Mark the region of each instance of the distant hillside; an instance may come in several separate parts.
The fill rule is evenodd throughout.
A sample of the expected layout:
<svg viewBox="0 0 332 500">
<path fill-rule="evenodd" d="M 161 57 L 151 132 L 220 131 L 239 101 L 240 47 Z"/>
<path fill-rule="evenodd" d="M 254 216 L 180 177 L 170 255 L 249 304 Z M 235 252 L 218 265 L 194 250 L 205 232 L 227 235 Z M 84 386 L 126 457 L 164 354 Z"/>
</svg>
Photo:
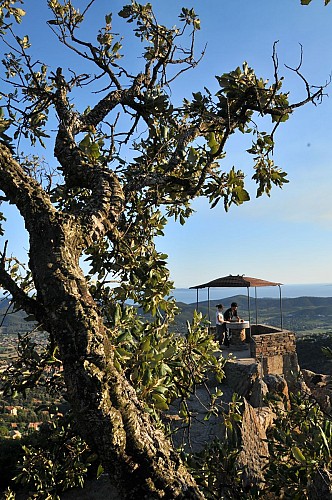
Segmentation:
<svg viewBox="0 0 332 500">
<path fill-rule="evenodd" d="M 332 374 L 332 361 L 323 354 L 322 347 L 328 347 L 332 350 L 332 297 L 327 298 L 313 297 L 301 297 L 297 298 L 282 298 L 283 328 L 293 331 L 297 336 L 297 353 L 300 367 L 310 370 L 316 373 Z M 264 324 L 280 327 L 280 299 L 264 298 L 257 298 L 257 322 Z M 210 301 L 210 322 L 214 324 L 216 305 L 221 302 L 226 310 L 234 300 L 238 304 L 239 316 L 245 319 L 249 318 L 247 296 L 238 295 L 223 299 Z M 184 333 L 186 329 L 186 321 L 191 321 L 193 312 L 196 307 L 196 303 L 189 304 L 178 303 L 182 313 L 176 318 L 176 327 L 179 332 Z M 256 323 L 255 299 L 250 298 L 250 317 L 252 323 Z M 208 316 L 208 301 L 198 303 L 198 310 Z"/>
<path fill-rule="evenodd" d="M 297 298 L 282 298 L 282 305 L 283 328 L 291 330 L 298 334 L 303 332 L 314 333 L 324 332 L 332 330 L 332 297 L 301 297 Z M 269 324 L 273 326 L 280 327 L 280 303 L 279 299 L 267 298 L 257 298 L 257 323 Z M 233 301 L 237 302 L 239 315 L 244 319 L 249 319 L 248 304 L 248 298 L 244 295 L 236 295 L 225 299 L 213 300 L 210 301 L 210 322 L 214 324 L 216 305 L 221 302 L 226 310 Z M 191 321 L 193 312 L 196 307 L 196 302 L 191 304 L 186 304 L 179 301 L 178 305 L 181 310 L 181 314 L 176 319 L 176 324 L 177 328 L 182 330 L 185 326 L 187 320 Z M 255 299 L 250 298 L 250 318 L 252 323 L 256 323 L 256 316 Z M 208 301 L 198 302 L 198 310 L 208 317 Z"/>
<path fill-rule="evenodd" d="M 298 334 L 321 333 L 332 332 L 332 297 L 301 297 L 297 298 L 282 298 L 283 327 L 292 331 Z M 31 326 L 24 320 L 27 316 L 25 312 L 19 311 L 14 313 L 12 308 L 9 308 L 9 303 L 7 299 L 2 299 L 0 302 L 0 317 L 1 333 L 15 333 L 25 331 Z M 257 298 L 257 322 L 274 326 L 280 327 L 280 304 L 279 299 L 269 298 Z M 225 298 L 210 301 L 210 322 L 214 325 L 215 317 L 216 305 L 221 302 L 226 310 L 234 300 L 239 306 L 238 310 L 240 316 L 244 319 L 249 319 L 248 306 L 248 300 L 246 295 L 238 295 Z M 196 307 L 196 303 L 186 304 L 182 302 L 176 303 L 182 312 L 176 317 L 175 324 L 175 329 L 182 332 L 186 332 L 186 321 L 192 321 L 193 312 Z M 255 299 L 250 298 L 250 318 L 252 323 L 256 323 L 256 318 Z M 203 301 L 198 303 L 198 310 L 208 317 L 208 301 Z"/>
<path fill-rule="evenodd" d="M 28 330 L 31 325 L 25 321 L 27 314 L 23 311 L 13 311 L 13 308 L 7 298 L 2 298 L 0 301 L 0 333 L 14 334 L 24 332 Z"/>
<path fill-rule="evenodd" d="M 332 361 L 326 358 L 322 351 L 322 347 L 332 347 L 332 297 L 301 297 L 297 298 L 282 298 L 283 328 L 293 331 L 297 336 L 297 350 L 300 367 L 319 373 L 332 374 Z M 0 304 L 0 334 L 15 334 L 25 332 L 31 328 L 31 324 L 24 320 L 27 315 L 23 311 L 13 312 L 7 299 L 1 299 Z M 265 298 L 257 298 L 257 322 L 274 326 L 280 327 L 280 304 L 279 299 Z M 210 322 L 214 325 L 216 305 L 221 302 L 226 310 L 234 300 L 239 304 L 239 315 L 244 319 L 249 319 L 247 295 L 237 295 L 222 299 L 210 301 Z M 181 333 L 186 333 L 186 321 L 191 322 L 197 303 L 188 304 L 177 302 L 181 312 L 176 318 L 173 329 Z M 250 317 L 252 323 L 256 323 L 255 299 L 250 298 Z M 199 302 L 198 310 L 208 317 L 208 301 Z"/>
</svg>

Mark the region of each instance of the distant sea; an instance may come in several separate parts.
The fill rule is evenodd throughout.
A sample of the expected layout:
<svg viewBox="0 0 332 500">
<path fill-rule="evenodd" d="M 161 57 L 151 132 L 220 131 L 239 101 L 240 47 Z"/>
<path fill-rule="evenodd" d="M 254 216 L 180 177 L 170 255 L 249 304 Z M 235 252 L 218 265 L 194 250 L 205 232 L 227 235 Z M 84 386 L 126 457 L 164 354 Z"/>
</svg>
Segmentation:
<svg viewBox="0 0 332 500">
<path fill-rule="evenodd" d="M 332 297 L 332 283 L 324 283 L 320 284 L 286 284 L 281 286 L 281 294 L 283 298 L 312 297 Z M 247 295 L 247 288 L 210 288 L 210 300 L 222 299 L 238 295 Z M 177 301 L 189 304 L 197 302 L 196 301 L 197 294 L 195 289 L 177 288 L 173 291 L 173 295 Z M 273 287 L 266 287 L 256 288 L 257 298 L 279 298 L 279 289 L 278 285 Z M 198 290 L 198 301 L 204 301 L 208 300 L 208 293 L 207 288 Z M 249 288 L 250 297 L 255 297 L 255 288 Z"/>
</svg>

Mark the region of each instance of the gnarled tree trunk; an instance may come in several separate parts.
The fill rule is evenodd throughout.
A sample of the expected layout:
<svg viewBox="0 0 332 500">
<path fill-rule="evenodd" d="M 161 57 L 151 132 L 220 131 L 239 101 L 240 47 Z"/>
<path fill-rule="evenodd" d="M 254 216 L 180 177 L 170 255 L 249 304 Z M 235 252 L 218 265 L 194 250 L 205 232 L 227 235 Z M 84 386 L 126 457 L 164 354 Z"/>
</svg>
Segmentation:
<svg viewBox="0 0 332 500">
<path fill-rule="evenodd" d="M 40 186 L 25 174 L 6 147 L 0 145 L 0 178 L 4 189 L 19 208 L 30 236 L 30 264 L 37 293 L 36 299 L 22 297 L 21 307 L 32 312 L 54 338 L 59 349 L 64 371 L 64 376 L 67 392 L 66 396 L 72 407 L 80 433 L 93 449 L 97 450 L 106 470 L 126 498 L 203 498 L 192 478 L 160 429 L 156 429 L 138 399 L 134 390 L 122 373 L 118 372 L 113 363 L 113 352 L 97 305 L 89 293 L 84 276 L 79 266 L 84 227 L 73 216 L 57 212 Z M 14 283 L 10 283 L 2 265 L 0 279 L 15 294 Z"/>
</svg>

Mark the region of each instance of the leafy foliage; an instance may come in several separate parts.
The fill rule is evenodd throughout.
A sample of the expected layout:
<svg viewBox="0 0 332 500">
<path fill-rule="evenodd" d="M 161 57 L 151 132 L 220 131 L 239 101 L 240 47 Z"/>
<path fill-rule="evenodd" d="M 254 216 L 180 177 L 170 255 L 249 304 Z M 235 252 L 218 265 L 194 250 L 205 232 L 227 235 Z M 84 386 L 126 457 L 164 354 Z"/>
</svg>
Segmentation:
<svg viewBox="0 0 332 500">
<path fill-rule="evenodd" d="M 47 388 L 54 395 L 63 392 L 64 388 L 63 379 L 63 375 L 61 371 L 61 362 L 57 357 L 57 349 L 52 342 L 40 342 L 41 333 L 37 331 L 29 332 L 22 334 L 18 334 L 17 357 L 5 368 L 1 369 L 1 391 L 6 395 L 15 397 L 20 393 L 24 395 L 28 389 L 39 385 Z"/>
<path fill-rule="evenodd" d="M 175 466 L 167 445 L 163 449 L 158 440 L 158 466 L 153 462 L 150 444 L 155 441 L 153 420 L 160 426 L 160 415 L 174 399 L 181 398 L 180 416 L 185 423 L 191 419 L 185 400 L 212 370 L 221 381 L 225 359 L 215 357 L 216 344 L 208 332 L 206 320 L 196 312 L 184 338 L 174 333 L 172 323 L 177 312 L 175 301 L 170 297 L 173 285 L 167 267 L 167 255 L 156 250 L 155 238 L 162 235 L 168 219 L 172 216 L 183 225 L 192 212 L 191 201 L 205 195 L 213 208 L 222 202 L 226 210 L 249 200 L 244 171 L 236 167 L 224 168 L 227 142 L 233 133 L 251 134 L 252 146 L 248 152 L 254 159 L 253 179 L 257 184 L 257 196 L 269 195 L 273 186 L 283 187 L 287 176 L 273 161 L 274 138 L 277 130 L 300 105 L 321 101 L 323 88 L 311 88 L 299 68 L 293 69 L 304 84 L 305 95 L 301 102 L 291 103 L 278 72 L 278 63 L 274 47 L 273 60 L 274 79 L 272 83 L 256 75 L 247 63 L 217 77 L 219 88 L 215 96 L 206 88 L 195 91 L 179 105 L 172 101 L 171 83 L 183 73 L 195 67 L 203 55 L 195 56 L 196 35 L 202 26 L 194 9 L 182 8 L 179 18 L 180 26 L 167 27 L 159 23 L 150 4 L 143 5 L 133 0 L 119 11 L 119 20 L 132 25 L 134 39 L 140 47 L 142 68 L 135 75 L 126 62 L 125 40 L 112 30 L 113 13 L 106 13 L 104 25 L 91 37 L 81 38 L 88 13 L 97 3 L 91 0 L 82 12 L 69 0 L 47 0 L 50 16 L 47 24 L 58 43 L 76 59 L 71 69 L 52 68 L 52 61 L 42 61 L 34 55 L 29 35 L 18 35 L 11 20 L 20 23 L 26 13 L 18 7 L 23 1 L 1 0 L 0 21 L 4 74 L 0 120 L 0 178 L 3 202 L 14 204 L 22 215 L 30 237 L 29 264 L 25 269 L 15 258 L 6 256 L 7 242 L 0 258 L 0 284 L 12 297 L 16 308 L 23 308 L 48 334 L 46 345 L 38 346 L 30 334 L 20 338 L 18 359 L 8 369 L 4 384 L 5 391 L 23 390 L 34 384 L 66 383 L 66 393 L 76 414 L 76 425 L 89 443 L 102 447 L 101 460 L 125 484 L 129 470 L 139 476 L 141 469 L 153 470 L 157 486 L 144 473 L 138 486 L 145 496 L 164 487 L 173 492 L 185 484 L 198 498 L 200 493 L 185 469 Z M 53 495 L 73 484 L 80 484 L 87 468 L 85 457 L 88 450 L 84 441 L 61 427 L 49 449 L 26 447 L 22 471 L 18 478 L 37 491 L 37 496 Z M 101 438 L 80 409 L 84 406 L 110 430 Z M 211 465 L 206 455 L 200 465 L 204 481 L 219 487 L 218 476 L 209 473 Z M 45 169 L 44 158 L 38 158 L 39 147 L 53 150 L 57 167 Z M 240 418 L 236 407 L 224 421 L 228 432 Z M 219 391 L 212 395 L 208 416 L 217 411 Z M 80 110 L 82 92 L 96 104 Z M 83 255 L 90 269 L 85 276 L 78 264 Z M 118 386 L 124 387 L 135 401 L 123 400 Z M 226 451 L 216 444 L 214 449 L 223 461 Z M 230 473 L 236 456 L 235 451 L 225 472 Z M 144 416 L 146 425 L 141 428 L 136 423 Z M 143 404 L 136 401 L 133 386 Z"/>
<path fill-rule="evenodd" d="M 40 499 L 57 500 L 61 498 L 60 494 L 68 489 L 77 486 L 83 487 L 88 471 L 92 464 L 97 460 L 97 456 L 91 453 L 87 445 L 73 430 L 70 415 L 65 419 L 55 420 L 48 424 L 35 435 L 35 442 L 22 446 L 24 454 L 22 461 L 18 467 L 18 472 L 14 480 L 18 484 L 23 485 L 30 490 L 34 492 L 33 498 Z"/>
<path fill-rule="evenodd" d="M 241 421 L 242 423 L 241 409 L 242 403 L 235 393 L 229 405 L 227 411 L 220 406 L 217 408 L 220 421 L 220 425 L 224 427 L 224 437 L 220 440 L 215 438 L 212 442 L 208 443 L 201 452 L 186 456 L 186 461 L 196 479 L 200 485 L 207 499 L 230 498 L 238 498 L 245 494 L 238 468 L 237 458 L 241 450 Z"/>
<path fill-rule="evenodd" d="M 268 437 L 269 447 L 271 457 L 265 476 L 267 486 L 270 491 L 285 498 L 310 498 L 311 487 L 317 475 L 324 476 L 324 472 L 331 470 L 332 423 L 330 417 L 324 414 L 316 402 L 300 394 L 292 395 L 291 408 L 287 411 L 281 409 L 276 405 L 275 410 L 278 416 Z"/>
<path fill-rule="evenodd" d="M 128 315 L 124 314 L 120 320 L 118 311 L 119 321 L 117 327 L 120 334 L 115 340 L 116 346 L 115 353 L 120 369 L 124 370 L 136 389 L 140 397 L 148 403 L 148 409 L 167 410 L 171 402 L 180 397 L 184 402 L 194 391 L 195 387 L 205 381 L 208 372 L 214 372 L 220 382 L 224 375 L 223 368 L 225 360 L 222 356 L 218 360 L 215 355 L 217 347 L 213 337 L 208 334 L 208 322 L 202 318 L 201 314 L 195 312 L 192 324 L 187 325 L 188 332 L 185 337 L 169 333 L 167 326 L 161 320 L 155 324 L 144 323 L 138 319 L 134 329 L 132 329 L 133 323 L 132 311 Z M 188 417 L 183 409 L 181 413 L 183 418 Z"/>
<path fill-rule="evenodd" d="M 1 470 L 0 487 L 2 492 L 11 483 L 12 479 L 18 471 L 17 466 L 18 462 L 22 459 L 23 453 L 21 444 L 19 441 L 1 437 L 0 444 L 0 460 Z"/>
</svg>

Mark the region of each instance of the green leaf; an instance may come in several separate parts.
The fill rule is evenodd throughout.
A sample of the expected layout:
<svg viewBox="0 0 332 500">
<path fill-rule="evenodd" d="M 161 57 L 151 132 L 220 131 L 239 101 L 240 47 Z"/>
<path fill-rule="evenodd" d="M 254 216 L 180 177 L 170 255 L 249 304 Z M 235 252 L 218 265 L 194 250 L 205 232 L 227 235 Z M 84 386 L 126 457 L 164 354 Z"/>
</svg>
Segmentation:
<svg viewBox="0 0 332 500">
<path fill-rule="evenodd" d="M 125 341 L 126 340 L 131 340 L 132 338 L 131 333 L 129 331 L 125 331 L 116 338 L 116 343 L 120 343 Z"/>
<path fill-rule="evenodd" d="M 215 134 L 214 132 L 210 132 L 208 139 L 208 145 L 210 148 L 210 150 L 211 154 L 215 154 L 218 150 L 219 149 L 219 145 L 217 141 L 216 142 Z"/>
<path fill-rule="evenodd" d="M 92 158 L 96 159 L 100 157 L 100 151 L 99 147 L 97 143 L 92 143 L 89 148 L 89 154 Z"/>
<path fill-rule="evenodd" d="M 241 204 L 244 202 L 248 201 L 250 200 L 250 196 L 248 192 L 244 189 L 242 187 L 238 187 L 237 190 L 237 195 L 238 203 Z"/>
<path fill-rule="evenodd" d="M 164 377 L 164 376 L 168 375 L 172 375 L 172 369 L 165 363 L 161 363 L 160 368 L 160 375 Z"/>
<path fill-rule="evenodd" d="M 331 453 L 327 438 L 323 430 L 319 424 L 318 427 L 320 431 L 323 442 L 327 452 L 327 453 L 328 458 L 331 454 Z"/>
<path fill-rule="evenodd" d="M 161 394 L 166 394 L 168 392 L 168 388 L 164 386 L 156 386 L 153 391 L 154 392 Z"/>
<path fill-rule="evenodd" d="M 303 464 L 306 464 L 306 460 L 304 456 L 299 448 L 295 446 L 294 445 L 291 449 L 292 451 L 293 457 L 294 455 L 295 460 Z"/>
<path fill-rule="evenodd" d="M 120 42 L 116 42 L 113 46 L 112 48 L 112 52 L 115 53 L 119 51 L 122 47 L 122 44 Z"/>
<path fill-rule="evenodd" d="M 148 386 L 150 383 L 152 379 L 152 374 L 150 369 L 148 368 L 145 369 L 142 379 L 142 382 L 143 386 Z"/>
<path fill-rule="evenodd" d="M 116 304 L 114 319 L 115 326 L 116 325 L 120 322 L 120 321 L 122 317 L 122 312 L 120 304 Z"/>
<path fill-rule="evenodd" d="M 120 347 L 118 347 L 117 346 L 116 351 L 120 357 L 126 359 L 130 359 L 132 355 L 130 352 Z"/>
<path fill-rule="evenodd" d="M 154 402 L 155 407 L 158 409 L 162 410 L 166 410 L 169 408 L 166 398 L 161 394 L 156 393 L 152 393 L 152 398 Z"/>
<path fill-rule="evenodd" d="M 84 150 L 90 146 L 91 142 L 91 140 L 89 134 L 86 134 L 86 135 L 83 139 L 79 144 L 79 147 L 83 150 Z"/>
<path fill-rule="evenodd" d="M 112 13 L 105 15 L 105 20 L 106 24 L 111 24 L 112 20 Z"/>
<path fill-rule="evenodd" d="M 154 405 L 157 409 L 162 410 L 167 410 L 169 409 L 169 405 L 165 402 L 155 402 Z"/>
<path fill-rule="evenodd" d="M 191 146 L 187 160 L 190 165 L 194 165 L 196 164 L 197 156 L 198 156 L 196 150 L 192 147 Z"/>
<path fill-rule="evenodd" d="M 97 470 L 97 479 L 104 473 L 104 469 L 102 465 L 100 463 Z"/>
<path fill-rule="evenodd" d="M 47 23 L 47 24 L 52 25 L 59 25 L 60 23 L 60 21 L 59 20 L 55 20 L 51 19 L 52 20 L 48 20 Z"/>
<path fill-rule="evenodd" d="M 119 17 L 121 17 L 127 19 L 132 15 L 132 10 L 131 6 L 127 5 L 126 4 L 118 13 Z"/>
</svg>

